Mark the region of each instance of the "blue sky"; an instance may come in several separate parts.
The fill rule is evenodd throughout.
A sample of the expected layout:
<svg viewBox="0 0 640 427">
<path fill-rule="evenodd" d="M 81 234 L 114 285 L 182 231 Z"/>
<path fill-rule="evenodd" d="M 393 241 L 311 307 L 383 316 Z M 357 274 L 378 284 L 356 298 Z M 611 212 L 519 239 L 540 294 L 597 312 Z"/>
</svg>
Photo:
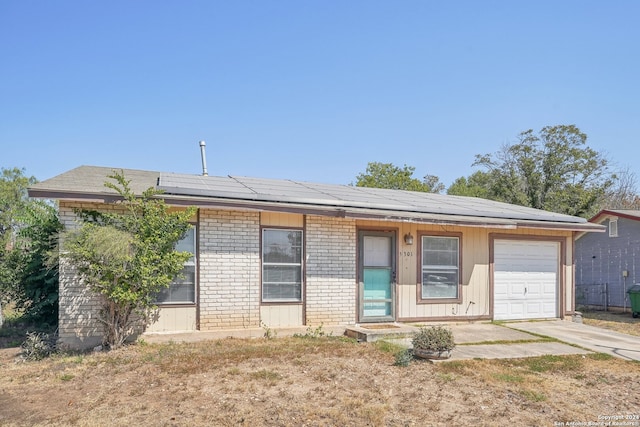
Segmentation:
<svg viewBox="0 0 640 427">
<path fill-rule="evenodd" d="M 494 152 L 525 130 L 560 124 L 575 124 L 589 136 L 588 145 L 605 153 L 616 165 L 638 174 L 640 119 L 640 1 L 284 1 L 0 1 L 0 167 L 22 167 L 41 181 L 83 164 L 189 173 L 201 173 L 198 140 L 206 140 L 209 175 L 235 175 L 348 184 L 373 161 L 416 166 L 416 177 L 434 173 L 448 186 L 457 177 L 471 175 L 474 155 Z"/>
</svg>

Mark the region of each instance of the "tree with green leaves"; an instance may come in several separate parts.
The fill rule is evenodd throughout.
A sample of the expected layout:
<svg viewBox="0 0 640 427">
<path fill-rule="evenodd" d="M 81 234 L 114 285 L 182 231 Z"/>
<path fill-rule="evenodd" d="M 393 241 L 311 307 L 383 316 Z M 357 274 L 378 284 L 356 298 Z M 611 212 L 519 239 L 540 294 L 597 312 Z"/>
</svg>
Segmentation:
<svg viewBox="0 0 640 427">
<path fill-rule="evenodd" d="M 55 207 L 42 201 L 31 201 L 24 209 L 20 218 L 22 223 L 17 233 L 15 245 L 6 255 L 4 265 L 4 273 L 0 273 L 8 285 L 9 294 L 16 307 L 28 321 L 42 325 L 55 326 L 58 320 L 58 300 L 59 290 L 58 263 L 49 263 L 52 253 L 57 247 L 58 234 L 62 228 Z"/>
<path fill-rule="evenodd" d="M 57 269 L 46 266 L 47 253 L 59 227 L 56 209 L 42 201 L 29 200 L 27 192 L 28 187 L 37 182 L 35 177 L 26 175 L 24 169 L 14 168 L 1 168 L 0 173 L 0 325 L 2 321 L 2 306 L 10 300 L 16 303 L 16 307 L 32 322 L 55 324 L 57 320 L 57 298 L 58 292 Z"/>
<path fill-rule="evenodd" d="M 447 190 L 447 194 L 452 195 L 475 197 L 487 199 L 491 198 L 489 193 L 490 187 L 490 174 L 483 171 L 477 171 L 472 174 L 468 178 L 462 177 L 456 179 Z"/>
<path fill-rule="evenodd" d="M 415 167 L 405 165 L 401 168 L 390 163 L 369 162 L 365 173 L 361 173 L 357 175 L 356 186 L 360 187 L 381 188 L 424 192 L 439 193 L 444 190 L 444 186 L 436 175 L 425 175 L 422 180 L 412 177 L 415 171 Z"/>
<path fill-rule="evenodd" d="M 477 155 L 473 166 L 481 166 L 487 170 L 481 175 L 475 176 L 472 185 L 465 187 L 463 182 L 457 181 L 457 186 L 449 189 L 449 194 L 462 194 L 466 191 L 479 192 L 481 187 L 486 187 L 486 198 L 540 209 L 577 216 L 589 217 L 598 211 L 608 190 L 614 185 L 617 176 L 609 171 L 609 163 L 603 155 L 587 146 L 587 135 L 579 130 L 575 125 L 544 126 L 537 134 L 531 129 L 519 134 L 517 143 L 503 146 L 501 150 L 493 154 Z"/>
<path fill-rule="evenodd" d="M 184 237 L 190 226 L 189 221 L 194 213 L 193 207 L 180 211 L 170 211 L 162 199 L 157 197 L 161 192 L 151 187 L 138 197 L 134 194 L 123 172 L 114 172 L 104 186 L 117 192 L 120 197 L 115 203 L 119 209 L 99 211 L 78 211 L 81 222 L 79 228 L 64 233 L 62 257 L 70 262 L 90 290 L 100 296 L 102 303 L 99 320 L 104 326 L 103 344 L 113 349 L 121 346 L 134 332 L 137 320 L 147 321 L 149 315 L 155 306 L 154 302 L 157 295 L 162 289 L 167 288 L 178 275 L 191 254 L 175 250 L 177 242 Z"/>
<path fill-rule="evenodd" d="M 7 169 L 3 167 L 0 170 L 0 248 L 4 249 L 12 247 L 15 242 L 16 234 L 20 224 L 19 218 L 22 214 L 25 208 L 29 203 L 27 191 L 29 186 L 37 182 L 36 178 L 26 176 L 24 169 L 15 168 Z"/>
</svg>

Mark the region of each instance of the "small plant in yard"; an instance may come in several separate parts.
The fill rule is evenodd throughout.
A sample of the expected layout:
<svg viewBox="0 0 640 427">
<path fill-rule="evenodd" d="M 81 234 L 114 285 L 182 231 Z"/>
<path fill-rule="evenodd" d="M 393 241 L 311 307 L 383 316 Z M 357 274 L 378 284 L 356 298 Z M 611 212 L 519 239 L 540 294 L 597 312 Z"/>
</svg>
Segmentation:
<svg viewBox="0 0 640 427">
<path fill-rule="evenodd" d="M 406 367 L 412 362 L 414 358 L 413 351 L 412 349 L 404 349 L 395 354 L 395 360 L 394 364 L 395 366 Z"/>
<path fill-rule="evenodd" d="M 60 376 L 60 380 L 64 381 L 68 381 L 72 380 L 75 376 L 72 374 L 64 374 Z"/>
<path fill-rule="evenodd" d="M 413 337 L 412 342 L 414 350 L 421 350 L 435 352 L 450 352 L 455 346 L 455 342 L 451 329 L 443 326 L 432 326 L 430 327 L 421 327 L 419 331 Z"/>
<path fill-rule="evenodd" d="M 263 337 L 268 340 L 273 339 L 277 337 L 277 331 L 272 329 L 266 324 L 263 322 L 261 322 L 261 325 L 264 331 Z"/>
<path fill-rule="evenodd" d="M 323 323 L 320 324 L 320 325 L 315 328 L 311 328 L 311 326 L 309 326 L 304 334 L 301 334 L 297 333 L 293 335 L 294 337 L 299 338 L 318 338 L 332 335 L 332 333 L 327 334 L 323 329 Z"/>
<path fill-rule="evenodd" d="M 50 338 L 49 334 L 34 332 L 27 332 L 27 337 L 21 346 L 22 350 L 21 355 L 22 360 L 29 361 L 35 361 L 43 359 L 52 354 L 55 349 L 55 344 L 54 346 L 55 339 Z"/>
</svg>

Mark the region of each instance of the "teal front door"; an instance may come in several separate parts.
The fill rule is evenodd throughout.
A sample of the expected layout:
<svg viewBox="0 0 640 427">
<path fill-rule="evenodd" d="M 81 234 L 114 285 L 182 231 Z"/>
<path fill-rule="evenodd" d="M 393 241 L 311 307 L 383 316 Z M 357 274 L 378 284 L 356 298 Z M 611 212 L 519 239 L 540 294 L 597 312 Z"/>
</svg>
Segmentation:
<svg viewBox="0 0 640 427">
<path fill-rule="evenodd" d="M 395 232 L 389 231 L 359 231 L 359 321 L 364 322 L 382 322 L 395 320 L 395 272 L 396 268 L 395 245 Z"/>
</svg>

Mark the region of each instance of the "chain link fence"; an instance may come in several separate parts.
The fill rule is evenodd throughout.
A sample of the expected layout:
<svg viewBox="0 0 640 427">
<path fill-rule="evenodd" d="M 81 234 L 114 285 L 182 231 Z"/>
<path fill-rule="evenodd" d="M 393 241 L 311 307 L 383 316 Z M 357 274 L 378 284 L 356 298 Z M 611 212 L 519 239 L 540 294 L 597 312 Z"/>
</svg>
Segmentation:
<svg viewBox="0 0 640 427">
<path fill-rule="evenodd" d="M 621 309 L 625 312 L 630 306 L 630 302 L 627 294 L 627 290 L 630 284 L 611 284 L 606 283 L 602 284 L 576 284 L 576 307 L 608 311 L 611 309 L 615 311 Z"/>
<path fill-rule="evenodd" d="M 609 307 L 609 299 L 608 284 L 576 284 L 576 307 L 580 307 L 598 309 L 607 311 Z"/>
</svg>

